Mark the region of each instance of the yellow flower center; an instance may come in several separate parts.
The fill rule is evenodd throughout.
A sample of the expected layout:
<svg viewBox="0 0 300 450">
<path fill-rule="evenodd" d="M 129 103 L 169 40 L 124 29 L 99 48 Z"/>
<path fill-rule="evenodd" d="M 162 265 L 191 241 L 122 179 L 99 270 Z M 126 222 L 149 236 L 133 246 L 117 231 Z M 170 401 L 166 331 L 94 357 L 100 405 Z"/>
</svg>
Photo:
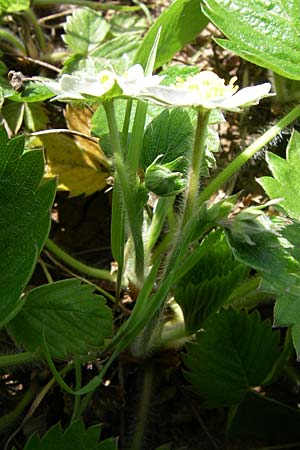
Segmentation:
<svg viewBox="0 0 300 450">
<path fill-rule="evenodd" d="M 206 100 L 216 98 L 232 96 L 239 88 L 233 84 L 237 81 L 237 77 L 231 78 L 228 85 L 225 85 L 225 80 L 219 77 L 214 72 L 208 71 L 203 71 L 195 75 L 188 77 L 186 80 L 178 79 L 177 80 L 176 86 L 180 88 L 187 89 L 193 91 L 201 98 Z"/>
</svg>

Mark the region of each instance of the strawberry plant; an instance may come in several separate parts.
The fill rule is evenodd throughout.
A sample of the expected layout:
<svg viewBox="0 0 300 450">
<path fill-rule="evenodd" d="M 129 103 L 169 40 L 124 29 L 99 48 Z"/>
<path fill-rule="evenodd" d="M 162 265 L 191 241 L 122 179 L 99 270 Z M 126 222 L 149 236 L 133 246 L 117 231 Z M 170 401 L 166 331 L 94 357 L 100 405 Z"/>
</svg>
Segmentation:
<svg viewBox="0 0 300 450">
<path fill-rule="evenodd" d="M 10 72 L 10 86 L 4 77 L 6 57 L 1 80 L 2 126 L 0 130 L 0 281 L 0 320 L 3 342 L 9 346 L 9 352 L 0 356 L 3 380 L 25 363 L 33 365 L 35 374 L 20 402 L 0 419 L 5 449 L 129 449 L 183 448 L 160 437 L 148 444 L 151 408 L 158 382 L 166 385 L 165 392 L 178 389 L 183 411 L 187 403 L 202 410 L 225 410 L 227 437 L 251 436 L 272 443 L 271 421 L 290 426 L 290 435 L 273 434 L 287 448 L 297 448 L 299 411 L 271 396 L 283 374 L 290 380 L 298 380 L 297 360 L 300 356 L 300 320 L 298 302 L 300 284 L 299 221 L 299 133 L 293 130 L 286 147 L 286 158 L 268 150 L 266 158 L 269 173 L 256 179 L 266 194 L 258 202 L 242 200 L 242 192 L 227 189 L 234 177 L 300 117 L 299 105 L 293 105 L 267 129 L 222 165 L 220 131 L 227 117 L 242 115 L 241 127 L 261 105 L 266 109 L 288 101 L 290 94 L 298 91 L 287 80 L 299 80 L 297 69 L 297 2 L 269 2 L 211 1 L 176 0 L 159 15 L 145 35 L 146 21 L 137 11 L 151 19 L 151 8 L 139 1 L 124 5 L 81 1 L 78 7 L 67 13 L 60 42 L 65 44 L 63 54 L 46 57 L 47 41 L 33 11 L 47 2 L 35 0 L 32 5 L 19 1 L 12 7 L 0 1 L 3 23 L 12 18 L 11 30 L 6 28 L 0 38 L 9 43 L 13 54 L 48 69 L 31 75 Z M 66 251 L 51 236 L 60 191 L 69 191 L 69 197 L 94 195 L 110 185 L 105 195 L 111 195 L 110 245 L 112 269 L 90 265 Z M 215 42 L 268 71 L 260 82 L 239 88 L 237 76 L 229 73 L 225 80 L 211 69 L 200 69 L 197 64 L 169 64 L 175 54 L 204 30 L 209 19 L 227 36 Z M 63 423 L 53 420 L 30 433 L 25 426 L 54 385 L 64 402 Z M 135 411 L 132 425 L 124 417 L 124 364 L 142 368 L 141 388 L 128 388 Z M 106 389 L 117 380 L 121 398 L 104 406 Z M 53 267 L 41 256 L 43 249 L 49 261 L 54 261 L 70 274 L 52 277 Z M 110 423 L 109 408 L 121 410 L 120 424 Z M 39 263 L 48 282 L 33 282 Z M 259 407 L 267 414 L 265 429 L 260 427 Z M 258 430 L 257 437 L 247 418 L 247 409 Z M 276 104 L 276 91 L 281 78 L 283 89 Z M 217 449 L 218 445 L 204 426 L 209 442 Z M 270 42 L 266 39 L 264 26 L 270 31 Z M 27 29 L 31 41 L 24 41 Z M 252 20 L 243 19 L 245 10 Z M 110 8 L 115 14 L 103 14 Z M 58 126 L 49 126 L 55 119 Z M 100 420 L 93 419 L 93 410 Z"/>
</svg>

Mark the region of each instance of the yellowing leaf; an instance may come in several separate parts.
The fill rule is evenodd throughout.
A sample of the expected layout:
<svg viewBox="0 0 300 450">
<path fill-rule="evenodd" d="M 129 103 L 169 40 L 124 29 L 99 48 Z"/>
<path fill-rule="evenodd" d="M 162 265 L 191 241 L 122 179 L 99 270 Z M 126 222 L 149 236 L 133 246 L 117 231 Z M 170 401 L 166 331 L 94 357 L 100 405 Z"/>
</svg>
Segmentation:
<svg viewBox="0 0 300 450">
<path fill-rule="evenodd" d="M 82 194 L 89 195 L 101 190 L 106 186 L 106 180 L 109 174 L 106 169 L 94 158 L 93 162 L 87 155 L 85 151 L 80 148 L 73 138 L 61 133 L 59 134 L 50 134 L 41 136 L 33 142 L 36 145 L 41 145 L 45 148 L 46 168 L 46 176 L 58 176 L 58 188 L 62 190 L 66 190 L 70 191 L 70 196 L 77 196 Z"/>
<path fill-rule="evenodd" d="M 91 121 L 93 114 L 91 110 L 86 107 L 75 107 L 67 104 L 65 111 L 65 118 L 69 129 L 80 132 L 88 136 L 91 136 L 90 129 L 91 131 Z M 95 143 L 89 140 L 79 136 L 75 136 L 75 140 L 84 151 L 87 160 L 91 165 L 95 164 L 97 167 L 99 163 L 107 169 L 109 168 L 109 161 L 105 154 L 100 147 L 98 143 Z"/>
</svg>

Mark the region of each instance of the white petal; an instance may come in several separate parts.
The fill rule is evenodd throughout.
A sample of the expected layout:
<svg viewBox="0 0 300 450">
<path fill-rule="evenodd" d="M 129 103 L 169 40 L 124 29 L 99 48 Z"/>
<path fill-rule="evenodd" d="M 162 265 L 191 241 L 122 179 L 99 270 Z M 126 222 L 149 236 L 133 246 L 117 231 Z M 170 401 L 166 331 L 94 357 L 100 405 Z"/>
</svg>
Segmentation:
<svg viewBox="0 0 300 450">
<path fill-rule="evenodd" d="M 225 109 L 232 110 L 236 110 L 240 107 L 256 104 L 260 101 L 259 100 L 266 97 L 276 95 L 269 92 L 271 88 L 271 83 L 265 83 L 260 85 L 245 88 L 239 91 L 231 97 L 222 101 L 216 102 L 216 106 Z"/>
</svg>

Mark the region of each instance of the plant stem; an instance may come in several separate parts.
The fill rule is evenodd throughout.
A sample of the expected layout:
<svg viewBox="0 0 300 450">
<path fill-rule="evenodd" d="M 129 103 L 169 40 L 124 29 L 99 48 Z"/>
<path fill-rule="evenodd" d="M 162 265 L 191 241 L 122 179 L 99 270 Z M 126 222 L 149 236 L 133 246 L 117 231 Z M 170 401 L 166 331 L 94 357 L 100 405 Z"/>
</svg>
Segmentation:
<svg viewBox="0 0 300 450">
<path fill-rule="evenodd" d="M 293 122 L 296 118 L 300 116 L 300 106 L 297 106 L 280 120 L 276 125 L 272 127 L 252 144 L 248 147 L 227 166 L 199 195 L 198 202 L 198 207 L 202 205 L 206 201 L 235 173 L 256 153 L 260 150 L 273 139 L 279 133 L 287 126 Z"/>
<path fill-rule="evenodd" d="M 142 217 L 139 210 L 139 200 L 137 186 L 136 182 L 129 183 L 132 173 L 131 166 L 129 169 L 125 164 L 120 141 L 120 137 L 117 125 L 114 108 L 113 101 L 108 101 L 103 104 L 107 119 L 112 145 L 115 166 L 121 193 L 126 210 L 131 233 L 134 244 L 135 252 L 135 269 L 138 283 L 142 285 L 144 278 L 144 249 L 141 231 L 142 227 L 141 221 Z"/>
<path fill-rule="evenodd" d="M 36 353 L 27 352 L 23 352 L 21 353 L 2 355 L 0 357 L 0 368 L 10 367 L 11 366 L 15 366 L 23 364 L 30 363 L 44 359 L 42 357 L 42 356 Z"/>
<path fill-rule="evenodd" d="M 143 442 L 147 420 L 148 412 L 152 395 L 153 380 L 154 372 L 153 363 L 151 362 L 145 365 L 144 376 L 142 391 L 140 399 L 139 409 L 137 413 L 137 421 L 132 443 L 130 448 L 133 450 L 141 450 Z"/>
<path fill-rule="evenodd" d="M 196 201 L 198 194 L 200 174 L 201 168 L 203 164 L 205 155 L 205 141 L 207 133 L 207 128 L 209 119 L 210 111 L 204 110 L 206 111 L 199 110 L 198 113 L 197 126 L 196 130 L 191 162 L 189 176 L 189 182 L 187 191 L 186 196 L 186 201 L 185 208 L 183 216 L 183 225 L 185 225 L 192 215 L 194 210 L 196 206 Z"/>
<path fill-rule="evenodd" d="M 32 25 L 34 29 L 35 35 L 39 45 L 41 51 L 44 55 L 46 52 L 46 42 L 44 34 L 42 29 L 33 11 L 30 8 L 23 12 L 23 13 L 28 19 L 28 20 Z"/>
<path fill-rule="evenodd" d="M 12 45 L 17 49 L 23 54 L 26 55 L 26 49 L 21 40 L 11 32 L 11 31 L 1 27 L 0 30 L 0 39 L 3 40 L 7 41 L 8 43 Z"/>
<path fill-rule="evenodd" d="M 82 384 L 82 379 L 81 362 L 77 360 L 74 360 L 75 375 L 76 383 L 76 391 L 81 389 Z M 80 396 L 75 396 L 74 402 L 74 406 L 72 416 L 70 422 L 71 423 L 78 419 L 80 416 L 80 407 L 81 401 Z"/>
<path fill-rule="evenodd" d="M 159 198 L 155 207 L 150 227 L 148 232 L 147 251 L 150 253 L 157 240 L 160 235 L 163 226 L 169 209 L 172 204 L 173 204 L 175 197 L 161 197 Z"/>
<path fill-rule="evenodd" d="M 114 3 L 109 3 L 105 4 L 96 2 L 89 0 L 62 0 L 64 1 L 56 0 L 33 0 L 33 6 L 37 6 L 60 5 L 75 5 L 85 7 L 89 7 L 94 9 L 107 10 L 112 9 L 110 10 L 125 11 L 123 12 L 137 11 L 141 9 L 139 6 L 127 6 L 117 5 Z"/>
<path fill-rule="evenodd" d="M 115 282 L 115 276 L 111 274 L 108 270 L 100 269 L 87 265 L 79 261 L 71 256 L 54 243 L 51 239 L 47 239 L 45 246 L 60 259 L 66 264 L 79 272 L 83 273 L 94 278 L 106 280 L 113 282 Z"/>
<path fill-rule="evenodd" d="M 8 413 L 4 415 L 0 418 L 0 431 L 4 431 L 5 429 L 9 427 L 16 421 L 17 421 L 20 415 L 33 398 L 36 390 L 36 388 L 33 384 L 24 394 L 22 398 L 13 410 Z"/>
</svg>

